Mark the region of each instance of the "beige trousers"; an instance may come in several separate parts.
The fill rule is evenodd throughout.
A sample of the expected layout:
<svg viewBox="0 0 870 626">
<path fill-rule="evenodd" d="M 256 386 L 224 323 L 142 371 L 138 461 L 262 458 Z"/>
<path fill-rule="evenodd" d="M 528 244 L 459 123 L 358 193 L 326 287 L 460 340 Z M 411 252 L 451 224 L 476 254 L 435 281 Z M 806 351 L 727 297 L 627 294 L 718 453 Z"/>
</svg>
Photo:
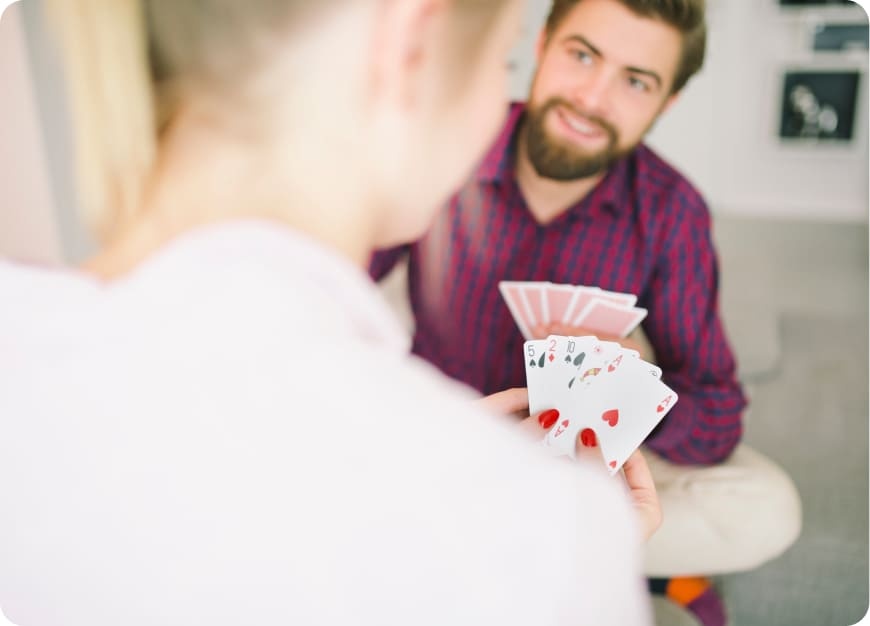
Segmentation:
<svg viewBox="0 0 870 626">
<path fill-rule="evenodd" d="M 681 466 L 672 464 L 648 449 L 644 450 L 656 483 L 663 511 L 663 524 L 646 544 L 645 573 L 652 577 L 716 575 L 753 569 L 781 554 L 796 540 L 801 528 L 801 508 L 799 496 L 792 481 L 779 466 L 746 445 L 740 445 L 723 463 L 711 466 Z"/>
</svg>

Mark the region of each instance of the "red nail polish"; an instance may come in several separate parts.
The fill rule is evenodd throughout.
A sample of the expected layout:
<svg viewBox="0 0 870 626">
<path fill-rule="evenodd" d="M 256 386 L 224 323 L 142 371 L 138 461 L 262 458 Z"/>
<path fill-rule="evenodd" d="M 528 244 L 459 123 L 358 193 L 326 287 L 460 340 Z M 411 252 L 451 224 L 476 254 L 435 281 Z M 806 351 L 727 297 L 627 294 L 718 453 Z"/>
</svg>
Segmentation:
<svg viewBox="0 0 870 626">
<path fill-rule="evenodd" d="M 542 428 L 547 429 L 551 428 L 555 424 L 559 417 L 559 412 L 555 409 L 551 409 L 546 411 L 545 411 L 538 416 L 538 421 Z"/>
<path fill-rule="evenodd" d="M 581 431 L 580 437 L 582 445 L 586 447 L 595 447 L 597 443 L 595 432 L 591 429 L 587 428 Z"/>
</svg>

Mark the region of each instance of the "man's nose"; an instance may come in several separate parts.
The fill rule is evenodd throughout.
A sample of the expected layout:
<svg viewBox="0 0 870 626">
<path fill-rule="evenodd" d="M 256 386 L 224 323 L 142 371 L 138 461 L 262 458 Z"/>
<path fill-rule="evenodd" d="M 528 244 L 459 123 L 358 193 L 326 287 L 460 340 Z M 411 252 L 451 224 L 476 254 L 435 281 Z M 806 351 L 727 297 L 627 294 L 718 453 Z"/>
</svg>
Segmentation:
<svg viewBox="0 0 870 626">
<path fill-rule="evenodd" d="M 609 109 L 616 77 L 605 68 L 597 68 L 594 72 L 590 73 L 585 80 L 574 88 L 573 99 L 585 113 L 606 117 Z"/>
</svg>

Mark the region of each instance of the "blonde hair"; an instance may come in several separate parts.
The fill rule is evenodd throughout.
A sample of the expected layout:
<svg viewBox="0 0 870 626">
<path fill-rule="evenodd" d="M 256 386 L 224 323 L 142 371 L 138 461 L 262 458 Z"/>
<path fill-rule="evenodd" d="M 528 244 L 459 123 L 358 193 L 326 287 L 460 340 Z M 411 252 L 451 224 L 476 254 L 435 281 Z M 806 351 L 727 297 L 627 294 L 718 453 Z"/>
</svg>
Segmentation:
<svg viewBox="0 0 870 626">
<path fill-rule="evenodd" d="M 56 0 L 47 0 L 48 10 L 62 46 L 74 130 L 77 189 L 84 220 L 100 240 L 106 241 L 143 210 L 145 196 L 157 161 L 161 133 L 168 126 L 186 93 L 206 89 L 228 99 L 239 93 L 238 84 L 246 74 L 268 52 L 270 39 L 290 27 L 299 27 L 301 18 L 349 0 Z M 454 31 L 465 41 L 462 62 L 466 66 L 470 50 L 483 39 L 484 29 L 510 0 L 454 0 Z"/>
<path fill-rule="evenodd" d="M 156 158 L 157 146 L 154 117 L 154 101 L 148 67 L 146 34 L 142 4 L 137 0 L 49 0 L 49 11 L 59 27 L 74 130 L 77 190 L 84 220 L 100 239 L 105 239 L 116 228 L 130 219 L 140 210 L 142 198 Z"/>
</svg>

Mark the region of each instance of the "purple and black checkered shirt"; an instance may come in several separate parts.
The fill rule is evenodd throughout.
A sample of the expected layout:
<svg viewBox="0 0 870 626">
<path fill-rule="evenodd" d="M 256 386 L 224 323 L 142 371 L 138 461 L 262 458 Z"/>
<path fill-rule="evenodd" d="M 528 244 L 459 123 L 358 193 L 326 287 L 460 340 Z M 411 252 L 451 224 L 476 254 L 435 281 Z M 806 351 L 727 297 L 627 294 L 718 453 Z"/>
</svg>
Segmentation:
<svg viewBox="0 0 870 626">
<path fill-rule="evenodd" d="M 647 445 L 674 463 L 714 463 L 726 457 L 740 440 L 745 399 L 735 375 L 735 363 L 718 314 L 718 265 L 711 237 L 709 210 L 698 192 L 678 173 L 643 144 L 618 163 L 586 197 L 546 226 L 537 223 L 528 209 L 514 176 L 515 136 L 524 111 L 523 104 L 513 104 L 503 132 L 475 174 L 453 198 L 421 242 L 376 254 L 370 270 L 375 279 L 383 277 L 403 255 L 409 254 L 410 298 L 416 321 L 413 351 L 445 372 L 486 394 L 525 384 L 522 337 L 497 289 L 499 280 L 538 281 L 589 285 L 638 295 L 638 305 L 650 311 L 642 326 L 663 371 L 663 380 L 680 394 L 680 401 L 647 440 Z"/>
</svg>

